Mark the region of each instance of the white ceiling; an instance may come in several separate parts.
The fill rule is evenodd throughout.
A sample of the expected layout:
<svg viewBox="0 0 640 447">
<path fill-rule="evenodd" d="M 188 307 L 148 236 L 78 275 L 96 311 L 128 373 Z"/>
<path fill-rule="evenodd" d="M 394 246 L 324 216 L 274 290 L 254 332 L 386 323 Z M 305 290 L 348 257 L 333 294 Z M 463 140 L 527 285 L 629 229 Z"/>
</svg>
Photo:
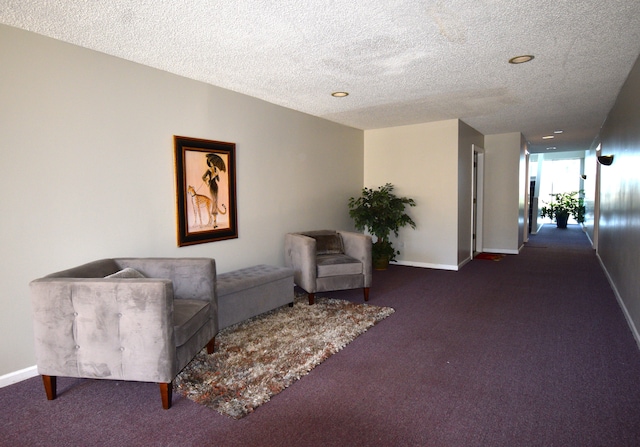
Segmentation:
<svg viewBox="0 0 640 447">
<path fill-rule="evenodd" d="M 531 152 L 544 152 L 552 145 L 559 151 L 589 148 L 640 52 L 640 0 L 423 0 L 83 0 L 0 0 L 0 22 L 208 83 L 360 129 L 370 129 L 458 118 L 485 134 L 521 132 L 531 144 Z M 507 64 L 510 57 L 524 54 L 535 55 L 534 61 L 520 65 Z M 560 128 L 565 132 L 549 142 L 540 138 Z M 350 96 L 336 99 L 329 94 L 335 91 L 348 91 Z"/>
</svg>

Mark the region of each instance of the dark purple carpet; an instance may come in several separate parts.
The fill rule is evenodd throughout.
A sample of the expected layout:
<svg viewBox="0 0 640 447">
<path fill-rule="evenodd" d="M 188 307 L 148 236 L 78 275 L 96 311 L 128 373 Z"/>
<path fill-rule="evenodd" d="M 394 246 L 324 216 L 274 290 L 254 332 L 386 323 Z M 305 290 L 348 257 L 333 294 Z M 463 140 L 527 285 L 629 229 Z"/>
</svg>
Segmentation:
<svg viewBox="0 0 640 447">
<path fill-rule="evenodd" d="M 375 272 L 370 304 L 394 307 L 397 311 L 243 420 L 234 420 L 174 394 L 173 407 L 167 411 L 161 409 L 159 391 L 155 384 L 59 379 L 59 398 L 47 402 L 39 377 L 0 389 L 0 444 L 10 446 L 347 446 L 640 446 L 640 352 L 588 240 L 576 225 L 562 231 L 547 225 L 538 235 L 532 236 L 520 255 L 508 255 L 499 262 L 473 261 L 457 272 L 395 266 Z M 361 290 L 327 293 L 330 297 L 361 301 Z"/>
</svg>

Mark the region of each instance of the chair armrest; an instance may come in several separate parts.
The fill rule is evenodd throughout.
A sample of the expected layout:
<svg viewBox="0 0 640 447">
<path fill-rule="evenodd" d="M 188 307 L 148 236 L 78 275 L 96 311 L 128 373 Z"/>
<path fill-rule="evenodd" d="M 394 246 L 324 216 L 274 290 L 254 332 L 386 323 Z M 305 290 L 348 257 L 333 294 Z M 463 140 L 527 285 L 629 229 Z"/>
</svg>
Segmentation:
<svg viewBox="0 0 640 447">
<path fill-rule="evenodd" d="M 44 375 L 164 382 L 171 382 L 176 372 L 176 358 L 173 321 L 173 288 L 170 280 L 143 278 L 127 279 L 41 278 L 30 283 L 34 329 L 35 349 L 39 373 Z"/>
<path fill-rule="evenodd" d="M 293 268 L 294 272 L 294 283 L 309 293 L 316 293 L 316 287 L 317 270 L 316 265 L 316 242 L 313 238 L 299 234 L 289 233 L 285 235 L 285 263 L 287 267 Z"/>
<path fill-rule="evenodd" d="M 122 268 L 130 267 L 137 270 L 148 278 L 165 278 L 172 281 L 175 299 L 192 299 L 217 302 L 215 298 L 216 268 L 215 260 L 210 258 L 115 258 L 116 263 Z"/>
<path fill-rule="evenodd" d="M 363 270 L 365 277 L 365 287 L 370 287 L 372 279 L 372 241 L 371 236 L 355 232 L 339 231 L 337 232 L 342 236 L 345 253 L 346 255 L 359 260 L 363 263 Z"/>
</svg>

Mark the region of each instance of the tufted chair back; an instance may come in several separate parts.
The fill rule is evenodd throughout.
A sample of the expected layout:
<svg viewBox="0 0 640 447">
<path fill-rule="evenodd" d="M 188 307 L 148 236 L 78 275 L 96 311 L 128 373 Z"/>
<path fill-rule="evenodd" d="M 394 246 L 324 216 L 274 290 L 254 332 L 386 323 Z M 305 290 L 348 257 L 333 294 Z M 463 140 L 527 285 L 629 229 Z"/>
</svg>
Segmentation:
<svg viewBox="0 0 640 447">
<path fill-rule="evenodd" d="M 215 260 L 206 258 L 117 258 L 99 260 L 45 276 L 30 283 L 34 325 L 35 345 L 38 372 L 43 378 L 47 397 L 52 400 L 56 397 L 56 376 L 85 378 L 155 382 L 160 384 L 163 408 L 168 409 L 171 404 L 172 380 L 206 344 L 209 353 L 213 352 L 214 338 L 218 330 Z"/>
</svg>

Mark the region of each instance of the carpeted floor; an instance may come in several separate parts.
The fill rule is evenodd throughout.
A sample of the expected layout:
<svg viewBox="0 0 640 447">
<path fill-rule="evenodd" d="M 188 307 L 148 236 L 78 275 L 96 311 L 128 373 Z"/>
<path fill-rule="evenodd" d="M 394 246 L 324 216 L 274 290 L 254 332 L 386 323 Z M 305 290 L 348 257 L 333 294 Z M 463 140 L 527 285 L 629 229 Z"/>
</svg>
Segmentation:
<svg viewBox="0 0 640 447">
<path fill-rule="evenodd" d="M 393 265 L 387 271 L 375 271 L 369 304 L 395 308 L 394 315 L 373 327 L 317 367 L 312 372 L 248 416 L 238 420 L 221 415 L 174 392 L 171 410 L 162 410 L 157 384 L 100 380 L 58 379 L 58 399 L 48 402 L 38 377 L 0 389 L 0 446 L 198 446 L 308 446 L 551 447 L 640 446 L 640 351 L 594 252 L 582 231 L 575 225 L 563 231 L 546 225 L 538 235 L 532 236 L 519 254 L 507 256 L 499 262 L 471 261 L 458 272 Z M 362 290 L 333 292 L 324 296 L 362 304 Z"/>
<path fill-rule="evenodd" d="M 305 375 L 322 362 L 340 350 L 371 327 L 394 312 L 391 308 L 352 303 L 348 301 L 317 297 L 315 305 L 309 305 L 307 295 L 297 296 L 293 307 L 284 306 L 246 321 L 224 329 L 217 335 L 215 351 L 209 356 L 204 349 L 178 376 L 174 382 L 175 390 L 196 402 L 236 419 L 242 418 Z"/>
</svg>

